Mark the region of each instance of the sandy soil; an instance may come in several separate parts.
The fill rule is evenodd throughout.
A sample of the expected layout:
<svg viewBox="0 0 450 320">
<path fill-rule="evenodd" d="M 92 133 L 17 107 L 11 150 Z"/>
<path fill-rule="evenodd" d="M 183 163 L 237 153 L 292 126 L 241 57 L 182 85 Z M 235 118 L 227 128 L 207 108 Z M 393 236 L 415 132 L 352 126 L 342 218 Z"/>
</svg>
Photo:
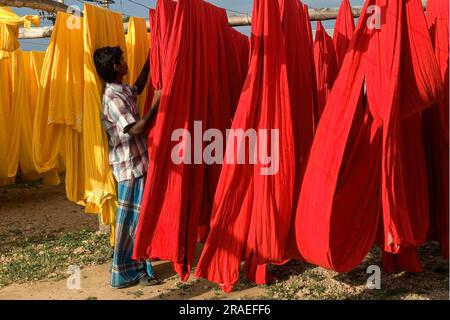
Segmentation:
<svg viewBox="0 0 450 320">
<path fill-rule="evenodd" d="M 56 281 L 41 281 L 19 284 L 12 284 L 0 290 L 0 299 L 162 299 L 216 299 L 220 298 L 237 299 L 243 296 L 258 296 L 263 294 L 264 290 L 256 286 L 232 293 L 226 296 L 214 285 L 204 280 L 191 279 L 185 284 L 179 282 L 169 263 L 160 261 L 155 263 L 155 271 L 163 281 L 161 285 L 150 287 L 136 286 L 124 289 L 113 289 L 109 287 L 109 263 L 82 269 L 81 290 L 67 290 L 66 280 Z M 0 187 L 0 249 L 13 245 L 16 237 L 30 238 L 58 234 L 71 231 L 84 230 L 96 231 L 99 227 L 97 216 L 84 213 L 83 208 L 67 200 L 63 185 L 57 186 L 48 186 L 37 183 L 30 183 L 4 187 Z"/>
<path fill-rule="evenodd" d="M 66 284 L 66 280 L 62 280 L 57 282 L 45 281 L 23 284 L 14 284 L 0 290 L 0 299 L 82 299 L 106 299 L 110 300 L 125 299 L 153 300 L 170 299 L 174 300 L 181 299 L 238 299 L 245 296 L 253 296 L 264 295 L 264 289 L 256 287 L 234 292 L 226 296 L 219 291 L 212 288 L 216 287 L 204 280 L 189 282 L 184 285 L 179 282 L 172 271 L 169 263 L 159 261 L 154 263 L 155 271 L 164 282 L 163 284 L 156 286 L 148 287 L 138 286 L 122 289 L 113 289 L 109 287 L 109 279 L 108 264 L 86 268 L 81 271 L 81 290 L 68 290 Z"/>
<path fill-rule="evenodd" d="M 47 235 L 70 231 L 87 230 L 98 230 L 98 216 L 85 214 L 83 207 L 77 205 L 67 200 L 65 193 L 64 185 L 54 186 L 49 186 L 38 183 L 29 183 L 0 187 L 0 243 L 4 244 L 4 241 L 10 239 L 12 235 L 21 236 L 25 238 L 30 237 Z"/>
</svg>

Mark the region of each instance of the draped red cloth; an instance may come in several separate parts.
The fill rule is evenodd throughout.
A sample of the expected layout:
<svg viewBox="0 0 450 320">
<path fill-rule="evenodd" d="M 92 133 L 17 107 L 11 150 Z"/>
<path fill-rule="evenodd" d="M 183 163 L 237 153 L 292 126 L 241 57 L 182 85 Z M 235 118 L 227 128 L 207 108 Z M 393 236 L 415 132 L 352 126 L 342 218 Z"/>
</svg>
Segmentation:
<svg viewBox="0 0 450 320">
<path fill-rule="evenodd" d="M 151 56 L 150 54 L 151 67 L 150 74 L 153 87 L 160 90 L 163 86 L 167 73 L 163 71 L 163 66 L 165 65 L 168 58 L 169 43 L 172 27 L 174 20 L 176 6 L 176 2 L 169 0 L 158 0 L 156 6 L 153 18 L 150 14 L 151 44 Z"/>
<path fill-rule="evenodd" d="M 233 44 L 232 46 L 227 46 L 226 51 L 228 55 L 234 56 L 234 59 L 229 59 L 229 69 L 235 71 L 234 77 L 229 79 L 231 81 L 230 86 L 232 94 L 231 95 L 232 104 L 231 115 L 231 119 L 233 118 L 235 113 L 243 85 L 246 79 L 249 65 L 250 51 L 250 38 L 237 31 L 233 28 L 226 29 L 231 33 L 230 35 L 230 39 Z M 237 81 L 233 78 L 235 77 Z"/>
<path fill-rule="evenodd" d="M 312 33 L 311 22 L 309 16 L 308 4 L 302 4 L 301 0 L 300 2 L 300 6 L 302 7 L 305 21 L 309 36 L 309 41 L 312 51 L 313 45 L 313 37 Z"/>
<path fill-rule="evenodd" d="M 339 9 L 334 28 L 333 39 L 336 55 L 338 69 L 342 64 L 347 50 L 354 32 L 355 26 L 354 20 L 350 5 L 349 0 L 343 0 Z"/>
<path fill-rule="evenodd" d="M 207 233 L 207 228 L 215 186 L 220 170 L 220 165 L 213 165 L 208 168 L 191 145 L 204 149 L 209 144 L 202 141 L 203 133 L 194 132 L 195 121 L 201 121 L 202 130 L 210 128 L 222 129 L 227 127 L 231 121 L 230 116 L 234 107 L 232 103 L 237 100 L 241 87 L 237 84 L 229 86 L 232 81 L 240 82 L 233 75 L 245 70 L 248 61 L 246 51 L 248 42 L 244 38 L 229 29 L 225 10 L 216 7 L 200 0 L 179 0 L 176 4 L 173 19 L 167 18 L 171 9 L 170 1 L 159 0 L 154 19 L 157 23 L 153 30 L 161 30 L 159 39 L 158 32 L 151 38 L 159 42 L 161 55 L 166 55 L 157 62 L 153 61 L 152 67 L 159 63 L 161 67 L 162 94 L 155 125 L 149 138 L 149 165 L 134 249 L 133 258 L 139 260 L 149 257 L 172 261 L 175 270 L 184 281 L 188 279 L 194 258 L 196 242 L 199 236 L 199 230 Z M 177 141 L 172 141 L 174 132 L 185 129 L 192 137 L 192 145 L 186 135 L 179 137 Z M 174 161 L 174 154 L 185 160 L 180 163 Z M 223 47 L 227 47 L 233 55 L 226 55 Z"/>
<path fill-rule="evenodd" d="M 448 124 L 449 116 L 449 94 L 448 90 L 444 90 L 444 94 L 437 104 L 426 110 L 422 114 L 422 118 L 424 141 L 428 172 L 429 182 L 430 228 L 429 236 L 431 240 L 435 240 L 440 243 L 441 251 L 441 255 L 448 259 L 449 253 L 449 183 L 448 179 L 449 175 L 449 128 Z M 429 0 L 427 3 L 427 20 L 437 60 L 439 64 L 442 78 L 444 82 L 444 88 L 449 88 L 449 4 L 447 0 Z"/>
<path fill-rule="evenodd" d="M 317 96 L 314 63 L 313 46 L 311 30 L 307 7 L 300 2 L 294 1 L 280 1 L 282 16 L 282 25 L 284 36 L 284 42 L 286 53 L 286 62 L 292 114 L 292 124 L 294 132 L 295 158 L 295 179 L 293 199 L 293 220 L 302 180 L 302 176 L 314 135 L 315 129 L 315 113 Z M 287 258 L 301 258 L 295 241 L 294 220 L 290 223 L 291 228 L 289 237 L 286 244 L 286 254 Z M 305 64 L 305 60 L 311 62 Z"/>
<path fill-rule="evenodd" d="M 228 26 L 228 22 L 226 14 L 223 10 L 204 2 L 206 9 L 205 26 L 208 26 L 208 32 L 212 35 L 206 47 L 208 51 L 210 67 L 208 70 L 209 81 L 207 91 L 208 96 L 207 127 L 217 129 L 224 133 L 230 127 L 243 85 L 248 68 L 248 38 L 242 34 Z M 205 242 L 209 232 L 212 206 L 215 193 L 221 170 L 221 164 L 208 164 L 206 167 L 206 178 L 205 185 L 207 194 L 205 208 L 201 213 L 198 237 L 198 242 Z"/>
<path fill-rule="evenodd" d="M 201 277 L 220 284 L 228 293 L 239 278 L 241 261 L 245 261 L 245 273 L 250 280 L 261 284 L 271 281 L 265 267 L 266 263 L 283 263 L 285 258 L 285 247 L 290 225 L 295 173 L 295 143 L 292 117 L 293 113 L 290 95 L 289 77 L 300 79 L 301 75 L 289 75 L 289 63 L 296 70 L 301 70 L 294 53 L 299 49 L 292 47 L 288 58 L 285 40 L 291 39 L 292 35 L 283 32 L 282 17 L 285 24 L 285 31 L 293 32 L 286 26 L 298 26 L 298 21 L 289 19 L 298 19 L 298 10 L 290 11 L 297 6 L 296 0 L 254 0 L 252 19 L 252 50 L 249 70 L 232 125 L 233 130 L 262 129 L 279 129 L 279 142 L 270 142 L 279 148 L 279 153 L 275 152 L 270 153 L 279 161 L 279 171 L 271 175 L 263 175 L 260 170 L 267 166 L 259 161 L 255 164 L 242 164 L 224 163 L 218 185 L 214 202 L 210 234 L 206 242 L 196 270 L 196 276 Z M 239 139 L 228 138 L 226 154 L 235 150 L 234 142 Z M 309 108 L 305 110 L 298 110 L 299 114 L 311 112 L 310 107 L 299 103 L 296 108 Z M 311 122 L 312 118 L 304 119 L 298 118 L 298 123 Z M 302 99 L 299 95 L 297 103 Z"/>
<path fill-rule="evenodd" d="M 145 105 L 143 110 L 148 111 L 151 106 L 153 98 L 153 89 L 161 90 L 163 85 L 165 73 L 163 71 L 163 67 L 166 62 L 169 42 L 176 6 L 176 2 L 169 0 L 159 0 L 157 2 L 155 10 L 149 8 L 149 20 L 151 33 L 150 38 L 150 63 L 151 67 L 150 72 L 150 78 L 152 86 L 148 86 L 148 93 Z"/>
<path fill-rule="evenodd" d="M 154 95 L 154 91 L 155 89 L 152 82 L 150 77 L 150 80 L 147 86 L 146 98 L 143 110 L 143 115 L 145 115 L 149 110 L 151 106 Z M 156 13 L 155 9 L 149 9 L 149 21 L 150 29 L 151 29 L 155 22 L 155 17 Z M 152 40 L 152 35 L 150 31 L 149 35 L 150 49 L 150 55 L 149 60 L 150 58 L 150 64 L 152 65 L 151 59 L 152 51 L 152 45 L 154 46 L 155 45 Z"/>
<path fill-rule="evenodd" d="M 363 260 L 374 243 L 380 223 L 384 251 L 394 254 L 406 255 L 408 267 L 413 267 L 416 246 L 424 244 L 428 228 L 428 205 L 426 171 L 422 142 L 419 113 L 438 99 L 442 89 L 442 80 L 432 46 L 420 0 L 396 1 L 368 0 L 365 4 L 354 35 L 318 127 L 305 173 L 296 215 L 296 231 L 297 243 L 302 255 L 307 261 L 335 271 L 345 272 L 353 269 Z M 367 90 L 367 105 L 363 121 L 355 121 L 364 82 Z M 367 9 L 370 5 L 377 5 L 381 10 L 381 29 L 377 29 Z M 348 139 L 355 134 L 357 139 Z"/>
<path fill-rule="evenodd" d="M 334 48 L 333 39 L 331 38 L 323 27 L 321 22 L 317 20 L 316 31 L 314 42 L 314 56 L 317 92 L 317 105 L 315 118 L 318 124 L 318 122 L 324 109 L 335 80 L 339 71 L 336 58 L 336 53 Z"/>
<path fill-rule="evenodd" d="M 314 134 L 315 124 L 314 114 L 315 102 L 314 90 L 315 84 L 312 77 L 314 68 L 312 64 L 304 63 L 305 59 L 312 61 L 313 56 L 309 40 L 309 31 L 305 25 L 305 21 L 304 10 L 298 1 L 279 0 L 282 17 L 282 29 L 284 37 L 284 44 L 286 55 L 286 63 L 290 98 L 294 132 L 295 160 L 296 172 L 300 172 L 300 169 L 308 154 L 311 146 Z"/>
<path fill-rule="evenodd" d="M 317 79 L 315 66 L 314 49 L 314 43 L 310 18 L 309 15 L 308 5 L 304 4 L 303 5 L 300 0 L 300 4 L 301 10 L 300 15 L 306 25 L 308 36 L 308 42 L 310 49 L 302 54 L 306 56 L 307 61 L 309 61 L 311 73 L 310 75 L 312 79 L 313 84 L 317 84 Z M 317 117 L 317 110 L 318 98 L 317 85 L 314 85 L 312 90 L 313 90 L 314 105 L 315 115 L 314 114 L 315 120 L 315 128 L 319 120 Z"/>
</svg>

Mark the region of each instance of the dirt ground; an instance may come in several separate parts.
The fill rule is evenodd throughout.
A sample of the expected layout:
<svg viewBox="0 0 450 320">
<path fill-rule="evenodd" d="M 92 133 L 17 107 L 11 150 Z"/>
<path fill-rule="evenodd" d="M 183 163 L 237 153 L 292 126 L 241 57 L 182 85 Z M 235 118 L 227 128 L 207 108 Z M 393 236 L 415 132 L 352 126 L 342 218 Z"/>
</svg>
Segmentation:
<svg viewBox="0 0 450 320">
<path fill-rule="evenodd" d="M 84 214 L 84 208 L 66 200 L 64 185 L 54 186 L 44 185 L 35 181 L 34 183 L 26 183 L 0 187 L 0 241 L 5 241 L 9 234 L 19 234 L 26 238 L 27 237 L 79 230 L 97 230 L 98 226 L 98 220 L 96 216 Z"/>
<path fill-rule="evenodd" d="M 382 290 L 368 290 L 366 284 L 367 274 L 366 269 L 369 264 L 379 263 L 377 254 L 370 255 L 362 265 L 350 273 L 340 274 L 295 261 L 284 266 L 274 267 L 274 273 L 278 280 L 275 284 L 268 286 L 257 286 L 242 279 L 231 294 L 224 294 L 216 285 L 204 280 L 199 280 L 192 277 L 185 283 L 181 283 L 168 262 L 160 261 L 154 263 L 156 275 L 164 281 L 161 285 L 150 287 L 136 286 L 124 289 L 113 289 L 109 287 L 109 268 L 108 255 L 98 263 L 91 261 L 81 269 L 81 290 L 68 290 L 65 278 L 46 279 L 38 278 L 33 279 L 17 277 L 17 281 L 2 286 L 0 281 L 0 299 L 86 299 L 90 300 L 101 299 L 272 299 L 449 299 L 448 263 L 438 256 L 437 244 L 430 244 L 421 250 L 425 271 L 416 275 L 402 273 L 390 275 L 382 274 Z M 87 230 L 89 234 L 95 234 L 99 227 L 97 216 L 85 214 L 82 208 L 68 201 L 65 196 L 64 186 L 46 186 L 39 183 L 25 183 L 0 187 L 0 268 L 11 270 L 10 265 L 19 251 L 14 251 L 25 247 L 31 250 L 45 246 L 45 242 L 72 233 Z M 69 262 L 63 259 L 59 263 L 63 269 L 67 269 Z M 82 252 L 87 255 L 94 252 L 75 249 L 73 253 Z M 22 270 L 28 271 L 26 264 Z M 38 249 L 38 254 L 45 254 Z"/>
<path fill-rule="evenodd" d="M 0 187 L 0 250 L 13 247 L 17 242 L 17 238 L 28 239 L 44 239 L 51 236 L 82 230 L 97 231 L 99 227 L 97 216 L 84 213 L 83 207 L 78 206 L 66 199 L 64 185 L 48 186 L 37 183 L 31 183 Z M 81 279 L 81 290 L 68 290 L 66 284 L 66 279 L 55 281 L 36 281 L 24 283 L 14 283 L 0 290 L 0 299 L 192 299 L 205 299 L 226 298 L 214 285 L 204 280 L 198 281 L 192 278 L 185 284 L 180 282 L 173 271 L 169 263 L 160 261 L 154 263 L 156 274 L 163 280 L 163 284 L 152 287 L 137 286 L 124 289 L 113 289 L 109 287 L 109 263 L 82 268 Z M 257 296 L 262 294 L 264 290 L 255 286 L 238 291 L 226 296 L 227 299 L 238 299 L 243 296 Z"/>
<path fill-rule="evenodd" d="M 161 285 L 149 287 L 137 286 L 124 289 L 113 289 L 109 287 L 109 279 L 108 264 L 91 267 L 82 270 L 81 286 L 81 290 L 68 290 L 66 284 L 66 280 L 61 280 L 56 282 L 50 281 L 43 281 L 34 283 L 18 284 L 10 285 L 0 291 L 0 300 L 9 299 L 62 299 L 67 300 L 78 299 L 82 300 L 91 299 L 113 300 L 120 299 L 160 300 L 165 299 L 175 300 L 180 299 L 238 299 L 245 296 L 253 296 L 264 295 L 264 289 L 256 287 L 238 291 L 226 296 L 219 291 L 213 289 L 213 285 L 205 280 L 190 282 L 186 285 L 191 289 L 188 290 L 178 281 L 172 272 L 169 264 L 162 262 L 156 262 L 154 270 L 165 282 Z"/>
</svg>

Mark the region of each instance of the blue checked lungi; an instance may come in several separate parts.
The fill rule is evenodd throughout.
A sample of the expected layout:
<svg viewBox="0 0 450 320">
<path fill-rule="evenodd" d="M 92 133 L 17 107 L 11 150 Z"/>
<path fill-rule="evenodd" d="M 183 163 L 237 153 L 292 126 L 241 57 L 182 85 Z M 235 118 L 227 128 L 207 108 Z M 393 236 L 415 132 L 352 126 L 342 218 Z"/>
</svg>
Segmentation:
<svg viewBox="0 0 450 320">
<path fill-rule="evenodd" d="M 140 207 L 145 183 L 145 177 L 139 178 L 123 181 L 118 183 L 118 203 L 115 246 L 113 256 L 110 285 L 118 288 L 123 287 L 136 282 L 146 275 L 151 277 L 154 276 L 152 267 L 150 261 L 142 262 L 131 260 L 140 211 Z"/>
</svg>

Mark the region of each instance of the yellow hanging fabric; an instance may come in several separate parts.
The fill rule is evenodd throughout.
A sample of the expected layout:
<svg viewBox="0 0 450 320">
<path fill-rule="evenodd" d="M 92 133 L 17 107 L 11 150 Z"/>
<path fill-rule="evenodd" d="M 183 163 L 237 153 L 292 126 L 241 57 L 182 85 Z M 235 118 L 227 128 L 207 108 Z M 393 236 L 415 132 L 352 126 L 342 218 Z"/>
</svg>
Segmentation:
<svg viewBox="0 0 450 320">
<path fill-rule="evenodd" d="M 27 128 L 27 130 L 22 134 L 25 138 L 21 142 L 22 146 L 26 140 L 27 156 L 28 154 L 27 161 L 32 161 L 36 172 L 38 172 L 36 163 L 33 156 L 33 146 L 34 116 L 36 112 L 38 100 L 37 100 L 40 88 L 41 88 L 40 82 L 42 69 L 43 67 L 46 52 L 27 52 L 26 56 L 28 55 L 26 62 L 31 71 L 30 84 L 33 93 L 30 98 L 32 108 L 30 121 L 32 126 Z M 42 174 L 41 175 L 45 184 L 55 185 L 60 183 L 59 174 L 66 172 L 62 161 L 58 159 L 58 168 Z M 25 159 L 19 158 L 19 166 L 22 168 Z"/>
<path fill-rule="evenodd" d="M 9 177 L 8 173 L 9 169 L 9 158 L 7 150 L 9 149 L 9 129 L 11 124 L 10 117 L 12 106 L 12 88 L 11 65 L 11 59 L 0 60 L 0 151 L 0 185 L 9 184 L 15 180 Z"/>
<path fill-rule="evenodd" d="M 38 89 L 39 76 L 42 65 L 43 58 L 45 53 L 41 52 L 21 52 L 22 66 L 22 76 L 20 80 L 21 85 L 26 90 L 22 92 L 23 97 L 26 102 L 22 105 L 21 116 L 20 144 L 19 153 L 19 164 L 20 170 L 25 180 L 35 180 L 39 177 L 33 157 L 32 152 L 32 138 L 34 115 L 36 107 L 36 100 Z"/>
<path fill-rule="evenodd" d="M 10 58 L 12 52 L 18 49 L 20 45 L 17 39 L 19 32 L 19 26 L 22 25 L 26 28 L 30 28 L 33 24 L 36 26 L 40 24 L 39 16 L 33 15 L 28 15 L 21 17 L 14 13 L 10 8 L 6 7 L 0 7 L 0 59 Z"/>
<path fill-rule="evenodd" d="M 13 52 L 11 57 L 12 101 L 10 116 L 8 155 L 8 177 L 12 179 L 18 174 L 25 180 L 35 180 L 41 177 L 38 172 L 32 154 L 32 144 L 33 118 L 36 107 L 36 99 L 38 88 L 38 76 L 42 63 L 43 53 L 22 52 L 20 49 Z M 42 176 L 45 183 L 55 185 L 59 183 L 59 178 L 56 170 L 52 170 Z"/>
<path fill-rule="evenodd" d="M 129 21 L 128 29 L 128 33 L 126 37 L 127 55 L 128 59 L 129 73 L 128 75 L 129 83 L 132 84 L 136 81 L 140 74 L 148 56 L 149 50 L 149 37 L 147 31 L 146 21 L 143 18 L 131 17 Z M 137 98 L 138 110 L 142 117 L 143 109 L 145 104 L 147 89 L 145 88 L 141 95 Z"/>
<path fill-rule="evenodd" d="M 33 180 L 37 179 L 41 176 L 46 184 L 56 185 L 60 182 L 57 169 L 53 169 L 40 175 L 33 157 L 32 148 L 34 121 L 34 117 L 36 109 L 40 78 L 45 52 L 22 52 L 23 68 L 23 76 L 22 83 L 24 90 L 18 90 L 18 94 L 23 94 L 27 100 L 21 109 L 21 120 L 19 158 L 19 167 L 22 175 L 25 180 Z"/>
<path fill-rule="evenodd" d="M 38 173 L 32 157 L 31 146 L 33 122 L 33 115 L 35 107 L 38 83 L 38 74 L 40 70 L 39 62 L 35 63 L 34 57 L 36 56 L 36 60 L 42 60 L 42 54 L 28 52 L 24 53 L 20 49 L 15 51 L 11 54 L 11 58 L 2 60 L 1 66 L 2 98 L 0 103 L 1 107 L 2 139 L 0 143 L 2 149 L 5 150 L 4 156 L 0 156 L 0 184 L 13 184 L 18 173 L 25 180 L 35 180 L 41 177 Z M 59 184 L 59 178 L 56 171 L 45 174 L 43 177 L 46 184 Z"/>
<path fill-rule="evenodd" d="M 96 73 L 93 56 L 96 49 L 106 46 L 120 46 L 126 59 L 126 46 L 122 18 L 120 14 L 109 11 L 105 9 L 85 4 L 84 9 L 84 78 L 83 129 L 85 170 L 86 208 L 89 212 L 101 212 L 102 223 L 111 225 L 111 242 L 114 242 L 114 228 L 116 221 L 117 200 L 116 191 L 116 184 L 109 166 L 108 155 L 108 142 L 106 134 L 101 123 L 102 99 L 104 84 Z"/>
<path fill-rule="evenodd" d="M 22 82 L 24 78 L 23 73 L 23 68 L 22 53 L 20 50 L 16 50 L 11 56 L 11 64 L 12 94 L 12 102 L 9 117 L 9 130 L 8 135 L 9 139 L 8 152 L 8 178 L 12 178 L 16 176 L 19 158 L 21 117 L 21 109 L 26 102 L 25 93 L 22 91 L 24 86 Z"/>
<path fill-rule="evenodd" d="M 83 32 L 81 20 L 77 23 L 72 19 L 82 19 L 65 13 L 59 12 L 44 59 L 40 79 L 40 87 L 38 91 L 33 130 L 32 145 L 33 156 L 38 172 L 48 172 L 58 167 L 58 162 L 61 163 L 60 167 L 64 166 L 66 171 L 65 179 L 66 193 L 69 200 L 84 205 L 84 170 L 82 136 L 83 71 Z"/>
</svg>

